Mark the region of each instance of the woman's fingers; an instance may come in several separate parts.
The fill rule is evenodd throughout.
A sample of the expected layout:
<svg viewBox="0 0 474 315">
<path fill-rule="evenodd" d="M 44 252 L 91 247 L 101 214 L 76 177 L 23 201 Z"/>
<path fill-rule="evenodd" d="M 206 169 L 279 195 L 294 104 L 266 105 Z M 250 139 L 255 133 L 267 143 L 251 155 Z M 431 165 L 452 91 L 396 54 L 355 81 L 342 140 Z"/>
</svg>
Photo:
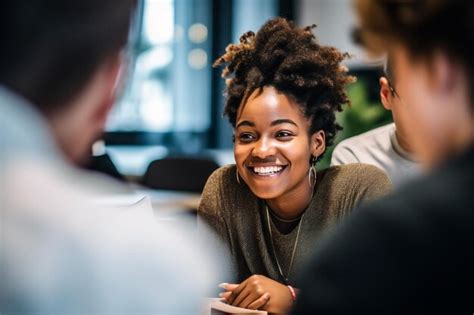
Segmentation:
<svg viewBox="0 0 474 315">
<path fill-rule="evenodd" d="M 241 302 L 237 305 L 236 306 L 247 308 L 253 303 L 258 300 L 264 295 L 260 294 L 257 294 L 257 293 L 253 291 L 254 292 L 250 292 L 250 294 Z"/>
<path fill-rule="evenodd" d="M 219 287 L 224 289 L 228 291 L 224 292 L 223 292 L 219 294 L 220 297 L 224 299 L 225 299 L 230 305 L 235 297 L 235 296 L 232 295 L 233 291 L 234 290 L 239 287 L 239 284 L 232 284 L 226 283 L 222 283 L 218 285 Z"/>
<path fill-rule="evenodd" d="M 255 310 L 260 309 L 268 302 L 270 298 L 270 294 L 268 293 L 269 292 L 265 293 L 256 300 L 249 304 L 246 308 Z"/>
<path fill-rule="evenodd" d="M 222 283 L 218 285 L 219 287 L 224 289 L 228 291 L 232 291 L 236 289 L 239 285 L 240 284 L 232 284 L 226 283 Z"/>
<path fill-rule="evenodd" d="M 243 291 L 246 286 L 246 281 L 244 281 L 232 290 L 231 289 L 232 293 L 227 299 L 229 304 L 234 305 L 235 305 L 234 302 L 236 298 L 240 296 L 241 292 Z M 243 298 L 247 297 L 245 296 L 241 297 Z M 248 295 L 247 293 L 246 295 Z"/>
<path fill-rule="evenodd" d="M 240 306 L 243 301 L 249 296 L 252 294 L 251 290 L 250 290 L 245 286 L 244 288 L 238 291 L 237 290 L 234 290 L 232 296 L 236 296 L 235 297 L 231 304 L 234 306 Z"/>
<path fill-rule="evenodd" d="M 258 275 L 254 275 L 239 284 L 232 284 L 224 283 L 219 286 L 229 291 L 220 294 L 220 296 L 226 300 L 228 304 L 235 306 L 247 308 L 251 305 L 255 309 L 263 306 L 267 303 L 270 298 L 270 292 L 264 289 L 265 285 L 266 278 Z"/>
<path fill-rule="evenodd" d="M 219 294 L 219 298 L 220 297 L 226 300 L 227 301 L 229 297 L 232 293 L 231 291 L 225 291 L 227 292 L 223 292 Z"/>
</svg>

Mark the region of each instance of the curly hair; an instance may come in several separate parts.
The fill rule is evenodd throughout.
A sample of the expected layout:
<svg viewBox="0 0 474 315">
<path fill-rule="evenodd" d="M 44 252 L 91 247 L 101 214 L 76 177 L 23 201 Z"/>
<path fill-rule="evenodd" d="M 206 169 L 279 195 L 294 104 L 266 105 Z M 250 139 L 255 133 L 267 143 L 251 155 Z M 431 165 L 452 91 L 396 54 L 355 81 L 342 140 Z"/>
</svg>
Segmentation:
<svg viewBox="0 0 474 315">
<path fill-rule="evenodd" d="M 281 92 L 294 98 L 304 114 L 310 121 L 309 135 L 322 129 L 325 133 L 326 146 L 331 146 L 338 130 L 343 129 L 335 122 L 335 113 L 342 110 L 342 104 L 351 104 L 345 92 L 345 86 L 356 79 L 347 74 L 347 68 L 340 63 L 350 55 L 341 52 L 333 47 L 320 45 L 312 32 L 314 25 L 303 28 L 296 27 L 294 23 L 283 18 L 276 18 L 266 22 L 256 34 L 250 31 L 242 35 L 239 44 L 230 44 L 226 49 L 226 53 L 214 62 L 214 67 L 226 65 L 221 76 L 226 79 L 227 87 L 225 92 L 226 100 L 224 115 L 228 117 L 231 124 L 235 129 L 238 108 L 254 90 L 267 86 L 271 86 Z"/>
</svg>

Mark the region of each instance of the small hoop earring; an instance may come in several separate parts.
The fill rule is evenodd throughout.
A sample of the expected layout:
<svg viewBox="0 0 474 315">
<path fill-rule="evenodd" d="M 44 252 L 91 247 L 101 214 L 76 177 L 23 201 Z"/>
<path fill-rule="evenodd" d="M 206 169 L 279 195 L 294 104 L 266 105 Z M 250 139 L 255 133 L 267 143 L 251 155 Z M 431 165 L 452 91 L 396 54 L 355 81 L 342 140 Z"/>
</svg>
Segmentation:
<svg viewBox="0 0 474 315">
<path fill-rule="evenodd" d="M 310 167 L 308 173 L 308 179 L 310 187 L 314 187 L 314 186 L 316 183 L 317 177 L 316 166 L 317 156 L 312 156 L 310 162 Z M 313 180 L 312 178 L 313 176 Z"/>
<path fill-rule="evenodd" d="M 241 184 L 240 179 L 239 173 L 237 167 L 236 170 L 236 179 L 239 185 Z"/>
</svg>

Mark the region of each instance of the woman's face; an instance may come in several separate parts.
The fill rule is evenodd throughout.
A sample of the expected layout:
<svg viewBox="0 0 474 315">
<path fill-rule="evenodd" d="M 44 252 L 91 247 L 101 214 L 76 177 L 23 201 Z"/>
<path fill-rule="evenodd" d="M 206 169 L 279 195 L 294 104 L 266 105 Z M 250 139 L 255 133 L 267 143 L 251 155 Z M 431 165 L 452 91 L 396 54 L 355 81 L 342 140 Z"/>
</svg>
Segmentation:
<svg viewBox="0 0 474 315">
<path fill-rule="evenodd" d="M 251 94 L 246 103 L 240 106 L 237 116 L 235 136 L 234 154 L 239 174 L 256 196 L 263 199 L 274 199 L 301 193 L 311 193 L 308 179 L 309 163 L 312 155 L 319 155 L 323 153 L 325 148 L 324 139 L 324 133 L 320 131 L 309 137 L 308 132 L 311 122 L 305 117 L 295 101 L 271 87 L 267 87 L 255 91 Z"/>
</svg>

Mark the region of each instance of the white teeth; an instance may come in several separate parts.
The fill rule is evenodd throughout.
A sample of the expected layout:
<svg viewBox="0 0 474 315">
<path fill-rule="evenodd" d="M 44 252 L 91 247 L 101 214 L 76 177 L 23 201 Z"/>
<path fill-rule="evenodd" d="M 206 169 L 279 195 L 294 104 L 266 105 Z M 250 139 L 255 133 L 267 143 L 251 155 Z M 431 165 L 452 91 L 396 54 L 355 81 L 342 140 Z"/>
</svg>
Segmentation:
<svg viewBox="0 0 474 315">
<path fill-rule="evenodd" d="M 254 167 L 254 172 L 260 175 L 267 175 L 276 173 L 282 170 L 284 168 L 280 166 L 271 166 L 269 167 Z"/>
</svg>

